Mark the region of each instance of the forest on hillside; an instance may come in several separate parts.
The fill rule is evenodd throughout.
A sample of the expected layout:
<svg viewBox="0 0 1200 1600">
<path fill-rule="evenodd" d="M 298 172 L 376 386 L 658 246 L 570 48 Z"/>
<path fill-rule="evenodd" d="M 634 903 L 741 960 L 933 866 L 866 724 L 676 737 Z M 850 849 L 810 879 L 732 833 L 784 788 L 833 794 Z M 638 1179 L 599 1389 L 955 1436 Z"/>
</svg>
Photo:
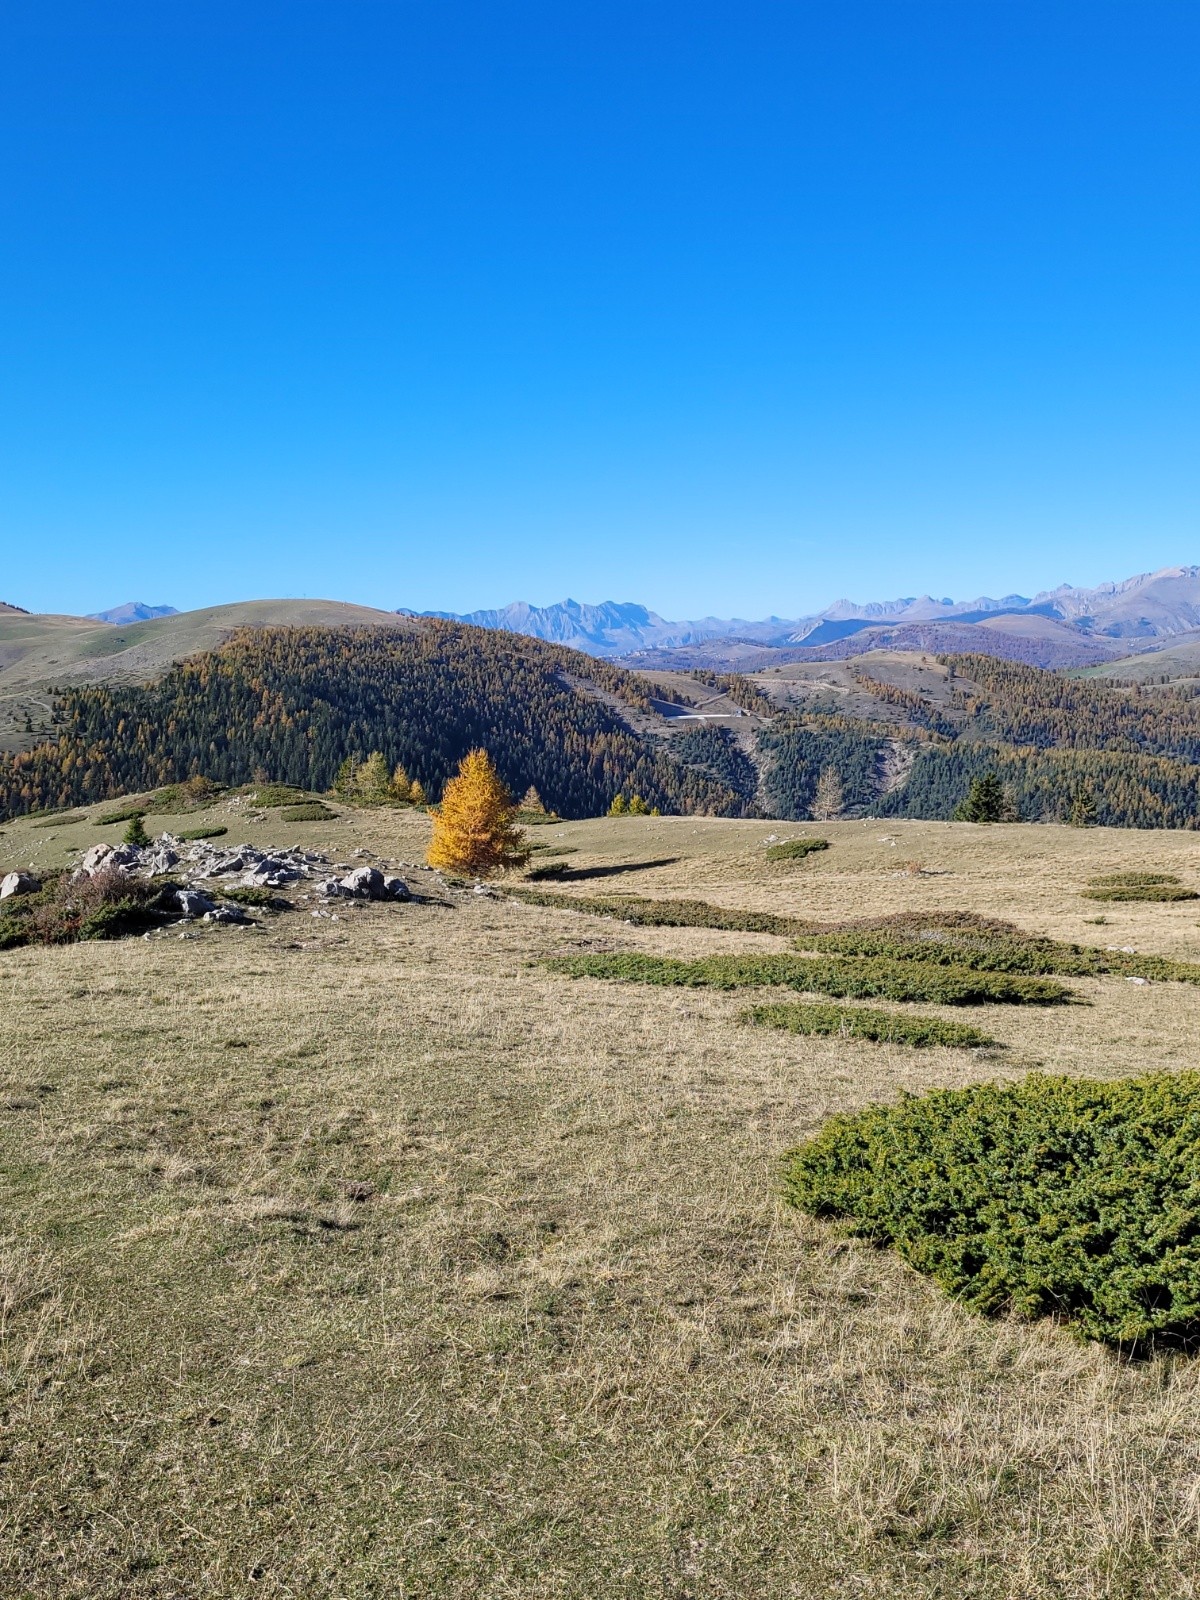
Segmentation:
<svg viewBox="0 0 1200 1600">
<path fill-rule="evenodd" d="M 882 683 L 860 671 L 854 677 L 899 719 L 894 723 L 789 712 L 759 733 L 764 805 L 775 816 L 798 819 L 808 816 L 821 769 L 830 765 L 838 774 L 849 813 L 949 820 L 975 778 L 994 770 L 1018 816 L 1027 821 L 1065 821 L 1080 794 L 1094 807 L 1095 821 L 1106 826 L 1193 828 L 1200 826 L 1200 697 L 1190 691 L 1067 678 L 1058 673 L 980 655 L 939 656 L 952 677 L 951 714 L 918 691 Z"/>
<path fill-rule="evenodd" d="M 1065 819 L 1083 795 L 1085 811 L 1107 826 L 1192 828 L 1200 824 L 1200 698 L 1189 691 L 1083 680 L 978 655 L 939 658 L 952 679 L 938 706 L 920 692 L 856 675 L 878 702 L 879 720 L 796 709 L 779 714 L 758 730 L 754 761 L 728 730 L 701 723 L 667 737 L 656 730 L 652 702 L 672 693 L 616 666 L 540 640 L 432 620 L 405 634 L 341 628 L 246 629 L 220 648 L 183 662 L 150 687 L 90 685 L 62 690 L 55 707 L 52 736 L 28 751 L 0 758 L 0 816 L 75 805 L 199 776 L 231 784 L 267 779 L 325 791 L 344 760 L 378 750 L 436 798 L 466 749 L 483 744 L 515 794 L 535 785 L 547 806 L 566 818 L 604 813 L 618 793 L 668 812 L 800 819 L 810 816 L 821 771 L 835 773 L 845 814 L 949 819 L 976 777 L 995 770 L 1017 815 L 1028 821 Z M 772 704 L 749 680 L 697 676 L 762 713 Z"/>
<path fill-rule="evenodd" d="M 379 750 L 436 798 L 467 750 L 480 744 L 490 751 L 506 783 L 518 795 L 534 784 L 548 807 L 566 818 L 604 813 L 616 793 L 638 794 L 665 812 L 743 815 L 748 801 L 706 765 L 691 766 L 654 738 L 635 730 L 629 720 L 652 709 L 645 681 L 614 666 L 538 640 L 433 620 L 408 633 L 322 628 L 279 628 L 241 631 L 217 650 L 184 661 L 150 687 L 91 685 L 63 690 L 54 713 L 55 736 L 25 752 L 0 758 L 0 815 L 14 815 L 99 800 L 201 775 L 230 785 L 265 778 L 317 790 L 329 789 L 343 760 Z"/>
</svg>

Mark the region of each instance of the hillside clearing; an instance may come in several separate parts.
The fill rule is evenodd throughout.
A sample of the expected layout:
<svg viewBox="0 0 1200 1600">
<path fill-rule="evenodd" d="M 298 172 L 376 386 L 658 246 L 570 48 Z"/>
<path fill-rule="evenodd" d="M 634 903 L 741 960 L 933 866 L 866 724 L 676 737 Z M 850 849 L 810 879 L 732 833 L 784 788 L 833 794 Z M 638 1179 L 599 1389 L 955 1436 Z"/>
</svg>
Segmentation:
<svg viewBox="0 0 1200 1600">
<path fill-rule="evenodd" d="M 781 1156 L 833 1114 L 911 1091 L 1048 1072 L 1105 1077 L 1193 1064 L 1200 997 L 1190 985 L 1073 979 L 1089 1007 L 922 1009 L 975 1025 L 1008 1048 L 991 1056 L 745 1026 L 743 994 L 564 981 L 532 964 L 547 955 L 607 949 L 686 958 L 790 949 L 772 933 L 642 925 L 457 890 L 452 905 L 370 906 L 335 923 L 282 914 L 260 930 L 0 954 L 5 1461 L 0 1483 L 0 1593 L 101 1600 L 174 1595 L 592 1597 L 774 1596 L 1183 1597 L 1200 1594 L 1194 1503 L 1200 1362 L 1173 1356 L 1131 1365 L 1056 1328 L 969 1315 L 898 1260 L 789 1210 L 780 1200 Z M 631 817 L 544 829 L 603 893 L 688 898 L 794 918 L 834 919 L 915 909 L 971 909 L 1051 937 L 1200 960 L 1195 905 L 1116 903 L 1099 933 L 1077 887 L 1106 871 L 1168 872 L 1197 881 L 1197 835 L 914 823 L 821 824 L 833 846 L 784 876 L 763 860 L 770 824 Z M 399 864 L 421 859 L 429 824 L 421 813 L 380 809 L 287 826 L 286 840 L 348 860 L 358 848 Z M 61 864 L 69 850 L 121 832 L 65 820 L 59 829 L 12 822 L 0 830 L 0 867 Z M 229 824 L 231 842 L 279 845 L 279 819 L 224 804 L 185 820 Z"/>
</svg>

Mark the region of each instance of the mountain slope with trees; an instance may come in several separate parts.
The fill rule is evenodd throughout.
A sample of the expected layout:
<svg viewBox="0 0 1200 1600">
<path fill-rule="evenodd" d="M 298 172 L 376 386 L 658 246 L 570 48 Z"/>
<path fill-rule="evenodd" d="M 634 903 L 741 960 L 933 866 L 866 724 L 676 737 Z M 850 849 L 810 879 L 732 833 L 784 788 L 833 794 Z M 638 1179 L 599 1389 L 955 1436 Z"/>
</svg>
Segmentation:
<svg viewBox="0 0 1200 1600">
<path fill-rule="evenodd" d="M 240 631 L 220 648 L 182 661 L 152 685 L 91 684 L 63 691 L 55 705 L 50 739 L 0 760 L 0 816 L 99 800 L 200 775 L 229 784 L 262 776 L 308 789 L 328 790 L 345 760 L 380 750 L 391 768 L 401 766 L 435 799 L 470 748 L 489 749 L 507 787 L 517 795 L 534 785 L 548 807 L 565 817 L 600 814 L 623 789 L 668 812 L 743 815 L 748 801 L 710 771 L 689 765 L 645 729 L 652 721 L 648 684 L 617 667 L 531 639 L 442 622 L 426 622 L 396 633 L 373 628 L 278 628 Z"/>
</svg>

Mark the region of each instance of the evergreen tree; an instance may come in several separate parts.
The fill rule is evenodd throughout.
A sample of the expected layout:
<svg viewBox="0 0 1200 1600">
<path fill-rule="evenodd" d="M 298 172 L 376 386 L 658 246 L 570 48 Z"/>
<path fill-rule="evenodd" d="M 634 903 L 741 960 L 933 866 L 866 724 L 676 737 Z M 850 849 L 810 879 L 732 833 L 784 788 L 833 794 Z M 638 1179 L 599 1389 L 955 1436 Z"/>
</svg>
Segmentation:
<svg viewBox="0 0 1200 1600">
<path fill-rule="evenodd" d="M 123 837 L 123 842 L 128 845 L 143 848 L 150 845 L 151 839 L 145 827 L 142 813 L 135 813 L 129 822 Z"/>
<path fill-rule="evenodd" d="M 814 820 L 825 821 L 833 820 L 840 816 L 844 807 L 844 801 L 841 781 L 836 769 L 828 765 L 821 769 L 818 779 L 810 814 Z"/>
<path fill-rule="evenodd" d="M 373 751 L 354 774 L 353 787 L 354 798 L 366 804 L 379 804 L 391 797 L 391 781 L 387 761 L 381 752 Z"/>
<path fill-rule="evenodd" d="M 524 863 L 529 853 L 520 830 L 513 825 L 515 806 L 485 749 L 471 750 L 460 763 L 458 774 L 447 783 L 440 804 L 435 813 L 433 835 L 426 860 L 432 867 L 484 876 L 504 867 Z"/>
<path fill-rule="evenodd" d="M 339 765 L 333 784 L 333 792 L 340 796 L 348 798 L 354 793 L 356 778 L 360 763 L 355 756 L 347 756 Z"/>
<path fill-rule="evenodd" d="M 1068 819 L 1071 825 L 1077 827 L 1086 827 L 1095 825 L 1098 817 L 1098 807 L 1094 794 L 1089 790 L 1080 788 L 1075 791 L 1072 801 Z"/>
<path fill-rule="evenodd" d="M 423 807 L 428 804 L 426 791 L 419 780 L 413 779 L 408 797 L 411 805 Z"/>
<path fill-rule="evenodd" d="M 612 801 L 607 814 L 611 817 L 622 816 L 628 814 L 628 808 L 623 794 L 618 793 Z"/>
<path fill-rule="evenodd" d="M 972 779 L 968 795 L 955 810 L 954 819 L 976 823 L 993 823 L 1007 820 L 1010 813 L 1010 805 L 1002 784 L 996 772 L 990 770 L 981 776 Z"/>
<path fill-rule="evenodd" d="M 644 799 L 639 794 L 634 794 L 630 799 L 628 809 L 630 815 L 646 815 L 649 809 Z"/>
<path fill-rule="evenodd" d="M 393 772 L 389 788 L 391 798 L 406 803 L 410 801 L 412 784 L 402 764 L 397 764 Z"/>
<path fill-rule="evenodd" d="M 546 808 L 536 787 L 531 784 L 526 791 L 519 808 L 523 811 L 546 815 Z"/>
</svg>

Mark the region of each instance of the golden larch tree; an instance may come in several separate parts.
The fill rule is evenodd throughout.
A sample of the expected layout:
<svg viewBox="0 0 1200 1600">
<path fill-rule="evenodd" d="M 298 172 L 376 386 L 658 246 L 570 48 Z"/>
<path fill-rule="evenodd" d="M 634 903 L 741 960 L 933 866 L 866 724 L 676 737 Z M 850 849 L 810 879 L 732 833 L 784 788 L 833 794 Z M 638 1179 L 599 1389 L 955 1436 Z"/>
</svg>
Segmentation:
<svg viewBox="0 0 1200 1600">
<path fill-rule="evenodd" d="M 514 825 L 515 805 L 485 749 L 470 750 L 460 763 L 458 774 L 446 784 L 440 804 L 434 814 L 433 834 L 426 860 L 433 867 L 483 877 L 505 866 L 520 865 L 529 855 L 521 831 Z"/>
</svg>

